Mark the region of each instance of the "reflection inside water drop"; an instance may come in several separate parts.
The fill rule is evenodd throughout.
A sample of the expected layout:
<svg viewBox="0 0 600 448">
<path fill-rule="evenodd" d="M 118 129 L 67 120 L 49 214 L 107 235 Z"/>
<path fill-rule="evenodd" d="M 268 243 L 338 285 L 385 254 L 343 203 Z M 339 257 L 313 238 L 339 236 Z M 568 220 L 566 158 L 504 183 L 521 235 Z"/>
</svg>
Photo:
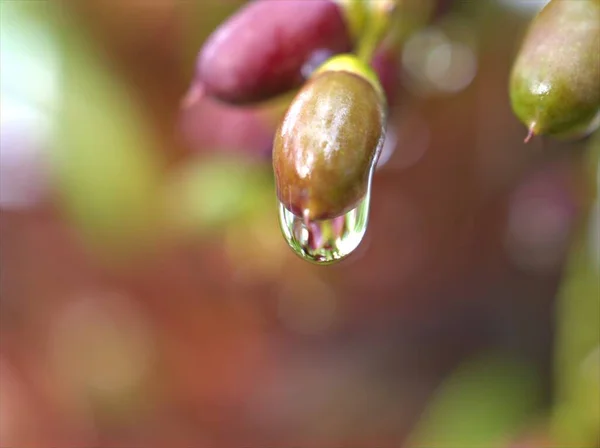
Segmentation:
<svg viewBox="0 0 600 448">
<path fill-rule="evenodd" d="M 304 259 L 319 264 L 330 264 L 341 260 L 351 254 L 359 245 L 365 234 L 368 222 L 370 194 L 370 185 L 366 194 L 357 207 L 342 216 L 328 220 L 312 221 L 306 221 L 303 217 L 297 216 L 288 210 L 283 204 L 279 202 L 279 220 L 284 237 L 294 252 Z"/>
</svg>

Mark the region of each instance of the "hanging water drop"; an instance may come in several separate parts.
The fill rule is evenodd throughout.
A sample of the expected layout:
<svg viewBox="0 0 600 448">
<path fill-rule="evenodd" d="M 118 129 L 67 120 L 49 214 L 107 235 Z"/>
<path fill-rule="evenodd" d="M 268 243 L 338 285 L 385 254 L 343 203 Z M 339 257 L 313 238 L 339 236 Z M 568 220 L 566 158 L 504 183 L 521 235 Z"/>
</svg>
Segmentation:
<svg viewBox="0 0 600 448">
<path fill-rule="evenodd" d="M 331 264 L 342 260 L 355 251 L 362 241 L 367 229 L 370 198 L 370 186 L 365 196 L 354 209 L 336 218 L 312 221 L 296 215 L 287 209 L 283 204 L 279 201 L 279 222 L 285 239 L 292 250 L 303 259 L 321 265 Z"/>
</svg>

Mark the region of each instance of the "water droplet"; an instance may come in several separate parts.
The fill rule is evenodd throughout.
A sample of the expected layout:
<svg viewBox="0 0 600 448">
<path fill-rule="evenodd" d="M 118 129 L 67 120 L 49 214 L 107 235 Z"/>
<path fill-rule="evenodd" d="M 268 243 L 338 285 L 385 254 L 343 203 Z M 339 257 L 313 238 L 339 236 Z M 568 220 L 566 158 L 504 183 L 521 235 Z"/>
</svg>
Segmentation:
<svg viewBox="0 0 600 448">
<path fill-rule="evenodd" d="M 316 221 L 307 221 L 303 218 L 292 213 L 281 203 L 279 203 L 279 220 L 284 237 L 293 251 L 302 258 L 313 263 L 324 265 L 340 261 L 352 253 L 360 244 L 365 234 L 368 222 L 370 195 L 370 184 L 365 196 L 354 209 L 343 215 L 332 219 Z"/>
</svg>

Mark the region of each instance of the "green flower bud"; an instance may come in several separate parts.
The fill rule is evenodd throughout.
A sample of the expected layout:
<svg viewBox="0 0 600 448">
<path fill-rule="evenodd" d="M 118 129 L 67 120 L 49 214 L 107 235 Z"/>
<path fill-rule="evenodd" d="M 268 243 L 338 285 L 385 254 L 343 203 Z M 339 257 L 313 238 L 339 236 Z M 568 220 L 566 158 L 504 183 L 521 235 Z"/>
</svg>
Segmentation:
<svg viewBox="0 0 600 448">
<path fill-rule="evenodd" d="M 291 103 L 276 133 L 273 150 L 273 162 L 278 198 L 285 207 L 293 213 L 310 221 L 335 218 L 353 209 L 367 192 L 372 172 L 384 140 L 386 112 L 385 97 L 376 75 L 370 68 L 351 55 L 341 55 L 331 59 L 319 67 Z"/>
<path fill-rule="evenodd" d="M 530 136 L 543 134 L 563 138 L 576 137 L 589 130 L 600 110 L 600 0 L 552 0 L 538 15 L 531 24 L 513 68 L 510 81 L 510 96 L 513 109 L 518 118 L 530 129 Z"/>
</svg>

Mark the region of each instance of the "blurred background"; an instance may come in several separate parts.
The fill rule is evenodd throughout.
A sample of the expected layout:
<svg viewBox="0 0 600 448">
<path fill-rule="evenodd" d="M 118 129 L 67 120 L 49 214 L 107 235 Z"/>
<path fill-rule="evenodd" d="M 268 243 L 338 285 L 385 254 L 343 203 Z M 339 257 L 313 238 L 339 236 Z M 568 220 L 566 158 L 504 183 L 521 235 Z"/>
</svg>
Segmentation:
<svg viewBox="0 0 600 448">
<path fill-rule="evenodd" d="M 1 1 L 0 304 L 0 446 L 4 448 L 87 447 L 109 448 L 260 447 L 300 448 L 389 447 L 476 448 L 598 447 L 600 423 L 600 247 L 596 176 L 600 143 L 598 136 L 570 144 L 539 138 L 524 146 L 525 129 L 511 113 L 507 91 L 509 70 L 529 20 L 545 1 L 456 1 L 446 12 L 408 34 L 401 49 L 388 56 L 386 84 L 394 98 L 385 152 L 374 178 L 369 228 L 356 254 L 329 268 L 311 265 L 291 253 L 279 230 L 270 159 L 272 133 L 287 103 L 280 101 L 238 110 L 205 98 L 186 110 L 179 106 L 193 76 L 195 59 L 203 41 L 243 0 L 105 0 Z"/>
</svg>

